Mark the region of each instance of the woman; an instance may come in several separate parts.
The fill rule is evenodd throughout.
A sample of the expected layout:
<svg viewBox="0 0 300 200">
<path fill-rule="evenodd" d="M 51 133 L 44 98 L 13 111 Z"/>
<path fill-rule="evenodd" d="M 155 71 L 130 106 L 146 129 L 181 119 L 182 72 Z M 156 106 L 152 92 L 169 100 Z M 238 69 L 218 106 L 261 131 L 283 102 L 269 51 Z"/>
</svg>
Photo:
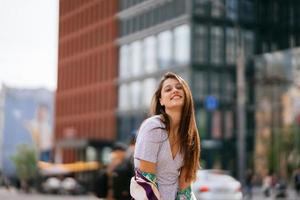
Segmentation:
<svg viewBox="0 0 300 200">
<path fill-rule="evenodd" d="M 161 197 L 155 198 L 150 197 L 146 191 L 148 199 L 161 199 L 163 200 L 192 199 L 191 184 L 196 179 L 196 172 L 199 167 L 200 151 L 200 140 L 195 122 L 194 107 L 191 92 L 186 82 L 179 76 L 168 71 L 163 77 L 152 99 L 151 112 L 153 116 L 145 120 L 140 127 L 137 138 L 134 157 L 136 172 L 136 178 L 138 175 L 141 181 L 146 180 L 146 182 L 153 183 L 151 187 L 158 190 L 159 194 L 154 193 Z M 144 190 L 149 191 L 144 187 L 144 183 L 140 183 Z M 137 199 L 141 197 L 132 196 Z"/>
</svg>

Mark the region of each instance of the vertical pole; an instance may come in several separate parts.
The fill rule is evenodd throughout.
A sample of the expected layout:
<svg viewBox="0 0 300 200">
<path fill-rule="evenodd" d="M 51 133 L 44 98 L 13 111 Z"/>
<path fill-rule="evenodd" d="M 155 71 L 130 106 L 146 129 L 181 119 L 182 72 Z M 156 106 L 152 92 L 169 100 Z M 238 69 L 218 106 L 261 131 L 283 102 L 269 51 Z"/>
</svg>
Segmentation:
<svg viewBox="0 0 300 200">
<path fill-rule="evenodd" d="M 238 35 L 238 45 L 237 68 L 237 122 L 237 140 L 238 138 L 237 144 L 238 166 L 238 177 L 242 184 L 246 183 L 245 182 L 244 180 L 245 172 L 245 116 L 245 99 L 246 101 L 245 92 L 245 71 L 244 46 L 243 39 L 242 39 L 239 27 L 237 27 Z"/>
</svg>

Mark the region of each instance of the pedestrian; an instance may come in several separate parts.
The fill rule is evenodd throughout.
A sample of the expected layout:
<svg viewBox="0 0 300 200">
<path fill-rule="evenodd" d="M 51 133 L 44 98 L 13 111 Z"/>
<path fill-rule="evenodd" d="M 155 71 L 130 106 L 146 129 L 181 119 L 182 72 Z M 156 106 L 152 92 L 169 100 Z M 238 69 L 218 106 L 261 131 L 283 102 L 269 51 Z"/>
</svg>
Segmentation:
<svg viewBox="0 0 300 200">
<path fill-rule="evenodd" d="M 131 139 L 130 140 L 128 148 L 127 148 L 125 156 L 124 161 L 115 167 L 112 173 L 112 184 L 113 198 L 116 200 L 131 200 L 130 191 L 130 180 L 133 175 L 134 177 L 134 172 L 133 155 L 135 144 L 135 135 L 132 135 Z"/>
<path fill-rule="evenodd" d="M 125 144 L 121 143 L 115 143 L 112 148 L 112 150 L 110 154 L 110 160 L 107 166 L 99 171 L 99 173 L 94 184 L 94 191 L 95 195 L 99 198 L 103 198 L 112 199 L 113 197 L 113 172 L 117 166 L 123 162 L 125 158 L 127 146 Z"/>
<path fill-rule="evenodd" d="M 252 169 L 247 169 L 245 179 L 245 189 L 246 189 L 245 193 L 246 191 L 245 195 L 247 198 L 248 199 L 252 199 L 252 195 L 253 179 L 254 175 Z"/>
<path fill-rule="evenodd" d="M 294 186 L 298 197 L 299 195 L 300 197 L 300 168 L 298 168 L 295 173 L 294 176 Z"/>
<path fill-rule="evenodd" d="M 137 137 L 134 156 L 134 163 L 136 170 L 135 176 L 132 180 L 132 185 L 130 191 L 133 198 L 138 199 L 151 199 L 147 187 L 147 192 L 141 192 L 146 183 L 151 186 L 151 193 L 157 196 L 157 199 L 170 200 L 191 199 L 195 199 L 191 189 L 191 184 L 196 178 L 196 173 L 199 168 L 200 150 L 200 140 L 195 121 L 194 106 L 191 92 L 187 83 L 179 76 L 171 72 L 167 72 L 162 78 L 156 90 L 152 99 L 151 110 L 151 116 L 142 123 L 138 132 Z M 145 182 L 139 186 L 140 181 Z"/>
<path fill-rule="evenodd" d="M 268 175 L 264 177 L 263 182 L 263 192 L 265 197 L 269 197 L 271 195 L 272 179 L 271 174 L 268 174 Z"/>
</svg>

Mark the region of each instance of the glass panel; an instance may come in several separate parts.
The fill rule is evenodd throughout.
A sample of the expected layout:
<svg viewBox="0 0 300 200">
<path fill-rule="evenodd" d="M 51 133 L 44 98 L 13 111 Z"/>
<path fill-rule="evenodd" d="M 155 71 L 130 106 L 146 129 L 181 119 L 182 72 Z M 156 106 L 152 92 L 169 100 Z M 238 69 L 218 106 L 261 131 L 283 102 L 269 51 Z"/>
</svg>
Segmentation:
<svg viewBox="0 0 300 200">
<path fill-rule="evenodd" d="M 118 100 L 118 104 L 119 110 L 128 110 L 130 108 L 130 104 L 129 87 L 125 84 L 124 84 L 120 86 L 119 91 Z"/>
<path fill-rule="evenodd" d="M 141 73 L 142 69 L 142 58 L 141 54 L 142 50 L 141 42 L 139 41 L 135 41 L 137 42 L 132 43 L 131 47 L 132 51 L 132 75 L 139 75 Z"/>
<path fill-rule="evenodd" d="M 160 68 L 163 68 L 170 67 L 172 62 L 172 32 L 170 31 L 166 31 L 161 33 L 158 35 L 158 64 Z"/>
<path fill-rule="evenodd" d="M 197 25 L 195 28 L 195 45 L 194 60 L 197 62 L 201 63 L 205 63 L 207 62 L 208 54 L 207 48 L 208 44 L 207 42 L 208 38 L 208 34 L 207 27 L 202 25 Z"/>
<path fill-rule="evenodd" d="M 156 87 L 157 82 L 155 78 L 147 78 L 149 79 L 145 79 L 143 85 L 143 94 L 142 99 L 143 97 L 143 102 L 142 102 L 144 107 L 148 108 L 150 106 L 152 98 L 154 94 Z"/>
<path fill-rule="evenodd" d="M 196 119 L 197 123 L 198 131 L 201 137 L 205 137 L 207 134 L 206 125 L 207 121 L 206 117 L 206 113 L 204 109 L 197 109 L 196 114 Z"/>
<path fill-rule="evenodd" d="M 212 138 L 216 139 L 220 139 L 222 137 L 221 132 L 221 115 L 220 111 L 215 111 L 214 113 L 213 111 L 212 124 Z"/>
<path fill-rule="evenodd" d="M 211 5 L 212 9 L 211 7 L 211 13 L 212 17 L 221 17 L 223 15 L 224 11 L 224 5 L 222 1 L 223 0 L 215 0 L 211 1 L 212 4 Z"/>
<path fill-rule="evenodd" d="M 220 98 L 220 94 L 219 96 L 220 90 L 220 84 L 219 84 L 220 82 L 219 77 L 220 77 L 218 73 L 211 73 L 210 75 L 211 91 L 211 95 L 215 96 L 218 100 Z"/>
<path fill-rule="evenodd" d="M 207 87 L 206 74 L 205 72 L 200 72 L 196 71 L 198 72 L 194 72 L 194 89 L 193 94 L 195 99 L 203 100 L 206 94 Z"/>
<path fill-rule="evenodd" d="M 224 101 L 225 101 L 229 102 L 233 100 L 234 96 L 233 97 L 234 93 L 233 95 L 234 89 L 234 83 L 231 76 L 228 74 L 224 74 L 223 79 L 224 77 L 223 82 L 224 88 L 223 90 L 224 94 L 222 95 L 224 99 Z"/>
<path fill-rule="evenodd" d="M 128 63 L 129 61 L 128 56 L 129 58 L 128 46 L 126 45 L 124 46 L 122 46 L 119 50 L 120 54 L 119 71 L 119 76 L 123 78 L 128 76 L 129 75 L 128 70 L 128 65 L 129 67 Z"/>
<path fill-rule="evenodd" d="M 156 38 L 153 36 L 149 37 L 144 40 L 144 61 L 145 71 L 148 72 L 152 72 L 156 70 L 157 68 L 157 55 L 156 44 L 157 46 Z"/>
<path fill-rule="evenodd" d="M 175 50 L 174 54 L 175 62 L 178 65 L 182 65 L 187 64 L 190 60 L 190 27 L 187 25 L 183 25 L 178 27 L 174 29 L 175 43 L 174 51 Z"/>
<path fill-rule="evenodd" d="M 214 64 L 220 64 L 222 63 L 223 51 L 224 51 L 223 44 L 223 33 L 222 28 L 218 27 L 212 27 L 211 30 L 211 62 Z"/>
<path fill-rule="evenodd" d="M 234 127 L 233 120 L 233 112 L 231 111 L 226 111 L 225 114 L 225 138 L 229 139 L 233 137 L 233 125 Z"/>
<path fill-rule="evenodd" d="M 141 104 L 142 95 L 141 84 L 140 82 L 136 81 L 134 82 L 132 82 L 130 86 L 131 94 L 131 108 L 136 109 L 140 108 Z"/>
<path fill-rule="evenodd" d="M 209 1 L 205 0 L 194 0 L 194 13 L 197 15 L 203 15 L 203 16 L 207 15 L 208 11 L 208 5 Z"/>
<path fill-rule="evenodd" d="M 226 13 L 228 18 L 234 20 L 236 20 L 238 16 L 238 4 L 237 0 L 226 0 Z"/>
<path fill-rule="evenodd" d="M 236 62 L 237 51 L 236 41 L 237 43 L 236 31 L 232 28 L 227 28 L 226 31 L 226 49 L 226 60 L 227 64 L 235 64 Z"/>
<path fill-rule="evenodd" d="M 247 58 L 251 57 L 254 53 L 254 33 L 251 31 L 243 31 L 244 46 L 245 58 Z"/>
</svg>

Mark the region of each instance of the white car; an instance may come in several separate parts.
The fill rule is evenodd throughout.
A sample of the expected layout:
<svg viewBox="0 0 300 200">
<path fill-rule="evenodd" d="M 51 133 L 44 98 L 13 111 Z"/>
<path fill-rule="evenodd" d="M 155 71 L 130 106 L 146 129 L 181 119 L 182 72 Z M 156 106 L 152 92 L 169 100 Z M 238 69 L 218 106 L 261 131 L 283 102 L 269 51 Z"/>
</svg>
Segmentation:
<svg viewBox="0 0 300 200">
<path fill-rule="evenodd" d="M 229 175 L 224 171 L 220 170 L 199 170 L 197 173 L 197 178 L 193 185 L 192 184 L 192 189 L 194 193 L 197 200 L 242 200 L 243 197 L 242 192 L 242 188 L 240 182 L 235 179 Z"/>
</svg>

